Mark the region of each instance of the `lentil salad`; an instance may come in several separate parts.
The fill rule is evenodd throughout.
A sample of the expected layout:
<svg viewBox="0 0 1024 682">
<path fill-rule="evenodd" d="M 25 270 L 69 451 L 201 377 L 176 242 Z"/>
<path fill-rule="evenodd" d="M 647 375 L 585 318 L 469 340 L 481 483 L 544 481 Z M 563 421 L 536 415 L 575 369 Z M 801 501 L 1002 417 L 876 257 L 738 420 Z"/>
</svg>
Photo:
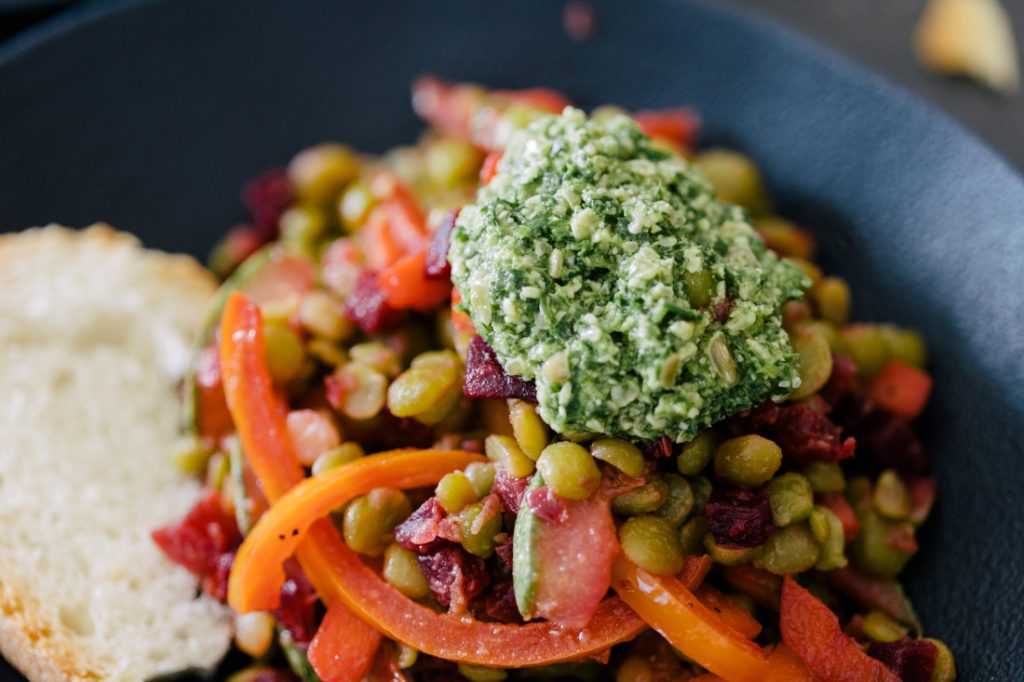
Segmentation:
<svg viewBox="0 0 1024 682">
<path fill-rule="evenodd" d="M 230 231 L 210 261 L 226 281 L 200 338 L 185 397 L 187 438 L 175 456 L 180 464 L 207 479 L 209 494 L 184 520 L 153 535 L 168 555 L 203 578 L 205 590 L 236 609 L 236 646 L 254 659 L 236 678 L 352 680 L 528 679 L 705 680 L 952 680 L 953 656 L 939 640 L 927 639 L 896 578 L 917 550 L 915 535 L 935 500 L 935 485 L 913 424 L 931 392 L 923 339 L 894 325 L 849 323 L 850 290 L 815 264 L 813 234 L 775 215 L 754 163 L 734 150 L 694 148 L 699 120 L 686 109 L 634 112 L 602 106 L 587 116 L 551 90 L 497 91 L 423 78 L 414 85 L 414 107 L 431 127 L 418 143 L 373 159 L 336 143 L 314 146 L 246 187 L 252 224 Z M 616 265 L 646 249 L 664 266 L 634 283 L 639 300 L 608 293 L 642 264 L 617 272 Z M 572 323 L 539 337 L 542 308 Z"/>
</svg>

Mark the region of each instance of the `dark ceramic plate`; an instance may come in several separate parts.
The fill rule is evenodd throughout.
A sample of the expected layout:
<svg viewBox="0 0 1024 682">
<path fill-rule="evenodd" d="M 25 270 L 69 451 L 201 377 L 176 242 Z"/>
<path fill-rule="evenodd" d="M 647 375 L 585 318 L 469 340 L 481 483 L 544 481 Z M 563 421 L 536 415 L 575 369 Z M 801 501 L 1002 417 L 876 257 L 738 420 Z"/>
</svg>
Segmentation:
<svg viewBox="0 0 1024 682">
<path fill-rule="evenodd" d="M 938 390 L 922 426 L 941 484 L 940 502 L 909 572 L 909 589 L 930 633 L 950 643 L 965 681 L 1024 679 L 1024 244 L 1024 183 L 999 157 L 946 117 L 819 47 L 774 26 L 702 1 L 595 2 L 599 28 L 595 40 L 575 44 L 562 33 L 560 2 L 302 2 L 181 0 L 79 8 L 7 48 L 0 59 L 0 225 L 9 230 L 54 220 L 80 226 L 99 219 L 138 233 L 149 245 L 204 254 L 223 230 L 241 216 L 236 197 L 243 180 L 311 143 L 336 138 L 372 151 L 413 140 L 420 126 L 409 109 L 408 82 L 423 71 L 511 88 L 543 83 L 560 89 L 585 106 L 609 101 L 632 107 L 695 104 L 706 120 L 705 141 L 733 144 L 757 158 L 784 213 L 817 228 L 828 265 L 851 280 L 860 316 L 919 326 L 929 338 Z"/>
</svg>

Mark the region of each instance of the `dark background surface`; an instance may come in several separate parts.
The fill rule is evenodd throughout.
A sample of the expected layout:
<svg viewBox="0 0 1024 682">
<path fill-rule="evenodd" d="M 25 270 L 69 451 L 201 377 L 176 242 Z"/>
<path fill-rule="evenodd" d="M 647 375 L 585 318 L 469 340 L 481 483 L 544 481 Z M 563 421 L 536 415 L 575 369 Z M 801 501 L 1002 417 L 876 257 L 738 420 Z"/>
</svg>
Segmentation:
<svg viewBox="0 0 1024 682">
<path fill-rule="evenodd" d="M 944 491 L 935 520 L 924 529 L 921 555 L 911 564 L 910 589 L 932 634 L 949 641 L 968 680 L 1024 680 L 1020 536 L 1024 538 L 1024 433 L 1024 343 L 1019 330 L 1024 314 L 1024 191 L 1009 171 L 942 117 L 797 39 L 690 3 L 651 0 L 646 18 L 624 3 L 598 2 L 599 39 L 581 46 L 569 43 L 561 32 L 557 2 L 490 4 L 466 0 L 433 6 L 410 0 L 395 10 L 364 2 L 352 16 L 338 17 L 334 2 L 310 0 L 299 13 L 289 3 L 177 1 L 116 14 L 0 67 L 0 206 L 77 224 L 103 217 L 140 234 L 151 245 L 202 252 L 239 214 L 236 191 L 248 176 L 321 139 L 344 139 L 374 151 L 412 138 L 420 126 L 409 110 L 405 82 L 422 69 L 516 88 L 543 82 L 564 89 L 585 106 L 611 100 L 632 107 L 694 103 L 706 115 L 708 141 L 734 145 L 760 160 L 783 213 L 820 229 L 826 265 L 852 282 L 859 317 L 896 320 L 923 329 L 932 346 L 938 389 L 924 426 Z M 909 55 L 909 21 L 890 49 L 904 52 L 906 77 L 982 108 L 1018 107 L 961 83 L 945 81 L 920 73 Z M 1020 138 L 1020 126 L 1009 126 L 995 142 L 1005 152 Z"/>
</svg>

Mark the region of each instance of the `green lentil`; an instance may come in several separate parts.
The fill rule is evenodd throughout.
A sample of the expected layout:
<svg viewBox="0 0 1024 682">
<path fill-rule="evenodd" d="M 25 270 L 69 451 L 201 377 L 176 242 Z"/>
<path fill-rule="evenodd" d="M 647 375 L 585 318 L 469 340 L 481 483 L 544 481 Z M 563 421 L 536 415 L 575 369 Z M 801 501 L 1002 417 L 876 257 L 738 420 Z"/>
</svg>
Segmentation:
<svg viewBox="0 0 1024 682">
<path fill-rule="evenodd" d="M 853 360 L 859 373 L 869 376 L 876 374 L 884 368 L 889 359 L 888 348 L 883 335 L 877 326 L 865 324 L 845 325 L 840 331 L 841 345 L 842 350 Z"/>
<path fill-rule="evenodd" d="M 483 558 L 488 558 L 494 553 L 496 544 L 496 537 L 502 530 L 502 517 L 500 513 L 491 515 L 484 522 L 478 522 L 478 518 L 484 509 L 484 502 L 479 502 L 466 506 L 459 515 L 459 524 L 462 531 L 462 547 L 470 553 Z"/>
<path fill-rule="evenodd" d="M 678 471 L 684 475 L 691 476 L 700 473 L 712 459 L 717 443 L 717 435 L 713 430 L 709 429 L 699 434 L 696 438 L 684 444 L 681 449 L 676 461 Z"/>
<path fill-rule="evenodd" d="M 619 538 L 623 553 L 631 561 L 646 570 L 657 575 L 675 575 L 683 568 L 683 553 L 677 531 L 666 519 L 656 516 L 642 515 L 629 518 L 619 529 Z"/>
<path fill-rule="evenodd" d="M 655 678 L 655 674 L 652 666 L 650 662 L 642 656 L 632 655 L 625 659 L 621 664 L 615 675 L 615 682 L 654 682 Z"/>
<path fill-rule="evenodd" d="M 756 487 L 771 479 L 781 465 L 782 453 L 778 445 L 772 441 L 758 435 L 745 435 L 725 441 L 716 448 L 714 460 L 715 471 L 717 478 L 742 487 Z"/>
<path fill-rule="evenodd" d="M 356 362 L 352 362 L 337 369 L 333 375 L 344 389 L 340 399 L 339 410 L 347 416 L 356 420 L 366 420 L 378 415 L 385 405 L 387 394 L 387 378 L 378 371 L 366 365 Z"/>
<path fill-rule="evenodd" d="M 197 437 L 184 437 L 175 444 L 170 453 L 170 458 L 175 467 L 180 471 L 191 476 L 198 476 L 206 471 L 213 451 Z"/>
<path fill-rule="evenodd" d="M 387 405 L 392 414 L 401 417 L 412 417 L 424 423 L 432 424 L 442 420 L 454 407 L 461 397 L 461 376 L 457 368 L 438 364 L 431 367 L 413 367 L 400 374 L 390 385 L 387 392 Z"/>
<path fill-rule="evenodd" d="M 353 330 L 351 323 L 344 317 L 341 303 L 331 295 L 323 291 L 315 291 L 304 296 L 299 309 L 299 317 L 304 327 L 316 336 L 331 341 L 338 341 L 350 335 Z"/>
<path fill-rule="evenodd" d="M 431 182 L 444 188 L 453 188 L 476 178 L 482 158 L 479 151 L 468 143 L 452 138 L 442 138 L 427 146 L 425 153 L 425 171 Z"/>
<path fill-rule="evenodd" d="M 953 682 L 956 677 L 956 672 L 954 659 L 952 654 L 948 647 L 941 641 L 933 638 L 926 638 L 926 640 L 934 644 L 937 649 L 937 654 L 934 668 L 932 676 L 932 682 Z"/>
<path fill-rule="evenodd" d="M 647 480 L 642 486 L 622 493 L 612 499 L 612 511 L 618 516 L 634 516 L 634 515 L 654 512 L 664 503 L 668 495 L 668 485 L 660 476 L 654 475 Z"/>
<path fill-rule="evenodd" d="M 349 233 L 355 232 L 365 221 L 374 203 L 374 198 L 367 184 L 361 180 L 357 180 L 349 185 L 341 195 L 338 202 L 338 215 L 341 223 Z"/>
<path fill-rule="evenodd" d="M 442 477 L 436 488 L 436 495 L 441 506 L 450 514 L 457 514 L 478 499 L 476 491 L 472 483 L 463 472 L 452 472 Z"/>
<path fill-rule="evenodd" d="M 711 303 L 716 291 L 716 284 L 711 271 L 706 268 L 702 268 L 694 272 L 685 272 L 683 276 L 684 280 L 684 286 L 691 304 L 696 308 L 702 308 L 706 307 Z"/>
<path fill-rule="evenodd" d="M 590 455 L 596 459 L 607 463 L 629 476 L 638 477 L 643 474 L 645 467 L 645 460 L 641 451 L 635 446 L 621 439 L 599 439 L 590 444 Z"/>
<path fill-rule="evenodd" d="M 877 610 L 872 610 L 863 616 L 862 625 L 863 632 L 871 639 L 878 642 L 891 643 L 900 640 L 908 635 L 908 630 L 883 611 Z"/>
<path fill-rule="evenodd" d="M 816 506 L 811 512 L 808 520 L 810 529 L 821 549 L 820 556 L 814 568 L 821 571 L 828 571 L 845 567 L 849 563 L 844 553 L 845 543 L 845 534 L 842 523 L 836 514 L 826 507 Z"/>
<path fill-rule="evenodd" d="M 265 344 L 265 360 L 272 379 L 277 385 L 286 384 L 299 376 L 303 369 L 305 356 L 302 343 L 298 335 L 286 326 L 271 322 L 265 322 L 263 327 Z"/>
<path fill-rule="evenodd" d="M 370 556 L 380 556 L 386 549 L 390 542 L 390 536 L 395 526 L 409 516 L 412 510 L 410 501 L 401 491 L 390 488 L 377 488 L 368 494 L 354 499 L 345 510 L 343 520 L 343 533 L 346 544 L 355 552 Z"/>
<path fill-rule="evenodd" d="M 511 436 L 491 435 L 485 439 L 485 452 L 487 456 L 496 466 L 501 468 L 510 475 L 517 478 L 524 478 L 534 473 L 535 463 L 524 454 L 516 441 Z"/>
<path fill-rule="evenodd" d="M 495 466 L 491 463 L 474 462 L 468 465 L 464 472 L 473 487 L 478 499 L 484 497 L 490 493 L 492 489 L 495 475 Z"/>
<path fill-rule="evenodd" d="M 349 355 L 353 363 L 364 365 L 373 369 L 387 377 L 394 377 L 399 374 L 401 367 L 401 360 L 397 352 L 380 341 L 369 341 L 353 345 L 349 350 Z"/>
<path fill-rule="evenodd" d="M 812 288 L 812 295 L 822 318 L 834 324 L 843 324 L 848 318 L 851 305 L 851 293 L 848 285 L 843 279 L 836 277 L 825 277 Z"/>
<path fill-rule="evenodd" d="M 889 354 L 892 359 L 923 369 L 927 363 L 927 348 L 923 337 L 916 331 L 901 328 L 891 325 L 879 325 L 878 329 L 882 336 Z"/>
<path fill-rule="evenodd" d="M 415 600 L 422 599 L 428 596 L 431 592 L 427 579 L 419 568 L 416 554 L 392 542 L 385 551 L 382 573 L 386 581 L 408 597 Z"/>
<path fill-rule="evenodd" d="M 359 162 L 357 155 L 349 148 L 341 144 L 328 143 L 309 148 L 296 155 L 288 165 L 287 174 L 294 190 L 300 198 L 313 203 L 323 203 L 330 200 L 339 193 L 342 187 L 358 175 Z"/>
<path fill-rule="evenodd" d="M 873 503 L 872 483 L 868 477 L 862 475 L 853 477 L 849 482 L 845 489 L 844 494 L 847 500 L 855 510 L 859 512 L 864 511 L 872 507 Z"/>
<path fill-rule="evenodd" d="M 685 478 L 676 474 L 668 473 L 662 476 L 668 487 L 667 497 L 662 505 L 656 510 L 655 514 L 665 519 L 675 527 L 680 526 L 690 514 L 694 505 L 694 496 L 689 484 Z"/>
<path fill-rule="evenodd" d="M 699 555 L 705 553 L 704 538 L 708 535 L 709 531 L 708 523 L 706 517 L 702 516 L 695 516 L 686 521 L 680 529 L 679 534 L 681 547 L 684 555 Z"/>
<path fill-rule="evenodd" d="M 777 529 L 768 538 L 760 555 L 754 562 L 754 565 L 777 575 L 791 575 L 807 571 L 817 563 L 820 555 L 820 549 L 808 527 L 803 524 Z"/>
<path fill-rule="evenodd" d="M 397 662 L 401 670 L 406 670 L 414 666 L 418 659 L 419 651 L 415 648 L 404 643 L 396 642 L 397 650 Z"/>
<path fill-rule="evenodd" d="M 540 457 L 541 453 L 548 444 L 548 429 L 537 413 L 535 406 L 528 402 L 521 400 L 509 400 L 509 418 L 514 436 L 524 454 L 535 461 Z"/>
<path fill-rule="evenodd" d="M 731 150 L 714 148 L 703 152 L 694 159 L 694 163 L 704 174 L 712 184 L 719 198 L 726 202 L 742 206 L 754 216 L 762 216 L 771 213 L 771 205 L 756 165 L 747 156 Z"/>
<path fill-rule="evenodd" d="M 851 557 L 858 566 L 864 570 L 885 577 L 894 577 L 901 572 L 913 554 L 892 546 L 890 540 L 892 532 L 913 532 L 913 527 L 910 523 L 892 521 L 883 517 L 874 508 L 857 514 L 860 521 L 860 530 L 850 545 Z"/>
<path fill-rule="evenodd" d="M 557 442 L 544 448 L 537 462 L 537 469 L 541 474 L 547 486 L 558 496 L 572 500 L 584 500 L 594 493 L 600 484 L 601 473 L 594 460 L 586 449 L 578 444 L 567 442 Z"/>
<path fill-rule="evenodd" d="M 831 349 L 828 342 L 823 333 L 812 327 L 803 326 L 799 329 L 792 338 L 793 346 L 798 355 L 798 370 L 801 382 L 799 387 L 790 394 L 789 398 L 793 400 L 800 400 L 814 394 L 826 384 L 832 373 L 833 361 Z"/>
<path fill-rule="evenodd" d="M 304 254 L 315 255 L 317 244 L 327 230 L 328 224 L 327 219 L 323 211 L 314 206 L 300 204 L 286 209 L 279 218 L 279 224 L 282 242 Z"/>
<path fill-rule="evenodd" d="M 690 486 L 695 498 L 695 503 L 694 508 L 702 514 L 712 491 L 712 485 L 709 479 L 701 475 L 688 477 Z"/>
<path fill-rule="evenodd" d="M 356 460 L 364 456 L 364 451 L 362 447 L 359 443 L 352 441 L 347 441 L 319 456 L 314 462 L 312 466 L 312 471 L 313 475 L 318 475 L 342 465 Z"/>
<path fill-rule="evenodd" d="M 751 548 L 742 548 L 721 546 L 715 540 L 712 534 L 708 533 L 704 538 L 704 546 L 707 552 L 715 562 L 727 566 L 731 566 L 749 563 L 759 557 L 762 551 L 763 545 Z"/>
<path fill-rule="evenodd" d="M 814 504 L 812 488 L 806 477 L 796 472 L 790 472 L 772 479 L 768 484 L 766 489 L 768 494 L 773 516 L 773 521 L 776 526 L 786 526 L 806 520 L 811 513 Z"/>
<path fill-rule="evenodd" d="M 895 520 L 903 520 L 910 514 L 910 497 L 905 485 L 899 475 L 894 470 L 885 470 L 880 475 L 874 488 L 873 501 L 875 509 L 884 517 Z"/>
<path fill-rule="evenodd" d="M 347 358 L 345 353 L 339 345 L 325 339 L 313 337 L 308 342 L 306 346 L 306 350 L 308 354 L 330 368 L 336 368 L 346 362 Z"/>
<path fill-rule="evenodd" d="M 845 487 L 845 477 L 839 465 L 835 463 L 819 462 L 812 462 L 804 468 L 803 473 L 809 482 L 812 489 L 815 493 L 834 492 L 842 492 Z"/>
<path fill-rule="evenodd" d="M 459 672 L 463 677 L 471 682 L 499 682 L 506 679 L 508 675 L 506 671 L 502 669 L 459 663 L 457 667 Z"/>
</svg>

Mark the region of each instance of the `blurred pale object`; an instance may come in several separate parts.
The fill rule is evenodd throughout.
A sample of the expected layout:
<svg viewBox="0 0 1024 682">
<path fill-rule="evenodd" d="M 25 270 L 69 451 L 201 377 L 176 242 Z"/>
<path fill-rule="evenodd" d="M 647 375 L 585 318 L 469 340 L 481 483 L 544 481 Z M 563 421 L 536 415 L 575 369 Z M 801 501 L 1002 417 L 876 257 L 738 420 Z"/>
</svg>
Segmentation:
<svg viewBox="0 0 1024 682">
<path fill-rule="evenodd" d="M 1009 18 L 998 0 L 929 0 L 918 24 L 915 39 L 915 48 L 919 59 L 925 66 L 943 73 L 969 76 L 1004 94 L 1013 94 L 1018 90 L 1020 77 L 1017 51 Z"/>
</svg>

